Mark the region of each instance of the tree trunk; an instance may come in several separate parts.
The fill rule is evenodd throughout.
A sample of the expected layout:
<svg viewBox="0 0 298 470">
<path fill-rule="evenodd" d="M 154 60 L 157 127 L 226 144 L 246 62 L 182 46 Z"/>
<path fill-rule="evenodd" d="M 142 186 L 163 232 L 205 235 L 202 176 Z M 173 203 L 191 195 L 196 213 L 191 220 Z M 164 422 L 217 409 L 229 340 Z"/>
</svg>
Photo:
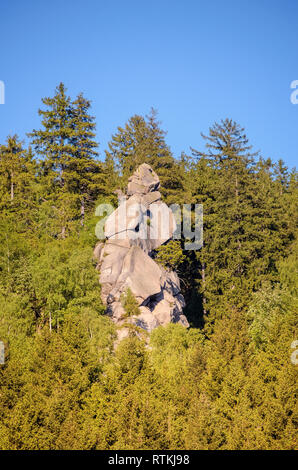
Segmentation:
<svg viewBox="0 0 298 470">
<path fill-rule="evenodd" d="M 203 303 L 203 315 L 206 316 L 206 305 L 205 288 L 205 271 L 206 265 L 204 261 L 202 264 L 202 279 L 203 293 L 202 297 Z"/>
<path fill-rule="evenodd" d="M 11 201 L 15 200 L 14 199 L 14 174 L 15 173 L 11 172 Z"/>
<path fill-rule="evenodd" d="M 82 198 L 81 203 L 81 226 L 84 226 L 85 209 L 85 203 L 84 198 Z"/>
<path fill-rule="evenodd" d="M 6 235 L 7 254 L 7 271 L 9 275 L 10 272 L 10 252 L 8 240 L 7 234 Z"/>
<path fill-rule="evenodd" d="M 236 201 L 237 215 L 238 227 L 239 225 L 239 207 L 238 209 L 239 203 L 239 195 L 238 182 L 238 178 L 236 174 L 235 185 L 235 195 Z M 241 247 L 241 243 L 239 237 L 237 239 L 238 249 L 239 251 Z"/>
</svg>

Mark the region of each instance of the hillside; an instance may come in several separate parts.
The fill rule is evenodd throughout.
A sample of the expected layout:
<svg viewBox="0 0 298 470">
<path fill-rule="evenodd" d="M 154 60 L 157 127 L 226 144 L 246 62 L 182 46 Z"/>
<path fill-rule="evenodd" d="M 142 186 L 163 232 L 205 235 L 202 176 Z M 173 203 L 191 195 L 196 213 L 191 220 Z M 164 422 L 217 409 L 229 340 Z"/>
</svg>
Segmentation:
<svg viewBox="0 0 298 470">
<path fill-rule="evenodd" d="M 15 134 L 0 145 L 0 339 L 5 345 L 5 362 L 0 367 L 0 449 L 297 449 L 297 357 L 293 343 L 297 338 L 297 172 L 286 167 L 283 161 L 275 163 L 252 150 L 243 127 L 229 118 L 215 124 L 204 137 L 206 146 L 178 156 L 173 155 L 154 110 L 146 117 L 134 114 L 112 137 L 104 156 L 99 157 L 95 133 L 95 119 L 91 116 L 90 103 L 82 94 L 72 99 L 61 82 L 53 97 L 42 100 L 40 129 L 28 130 L 30 144 L 26 147 Z M 184 231 L 180 238 L 173 239 L 174 230 L 154 246 L 133 244 L 116 250 L 117 264 L 111 257 L 115 250 L 100 253 L 106 268 L 118 269 L 122 252 L 130 269 L 119 271 L 113 282 L 109 273 L 105 279 L 101 265 L 96 269 L 99 258 L 98 224 L 105 222 L 103 207 L 118 208 L 118 197 L 133 197 L 138 193 L 143 203 L 148 195 L 166 206 L 188 204 L 191 211 L 198 204 L 203 204 L 203 243 L 200 249 L 184 249 L 189 238 Z M 146 163 L 160 178 L 144 194 L 132 186 L 134 172 Z M 118 327 L 116 306 L 123 325 L 142 314 L 145 322 L 160 320 L 140 336 L 137 321 L 115 348 Z M 135 287 L 143 275 L 146 280 L 146 292 Z M 155 295 L 164 290 L 167 306 Z M 177 291 L 170 287 L 171 279 L 180 284 Z M 96 262 L 92 253 L 96 245 L 98 258 Z M 106 301 L 112 291 L 114 300 Z M 158 307 L 158 315 L 151 314 Z"/>
</svg>

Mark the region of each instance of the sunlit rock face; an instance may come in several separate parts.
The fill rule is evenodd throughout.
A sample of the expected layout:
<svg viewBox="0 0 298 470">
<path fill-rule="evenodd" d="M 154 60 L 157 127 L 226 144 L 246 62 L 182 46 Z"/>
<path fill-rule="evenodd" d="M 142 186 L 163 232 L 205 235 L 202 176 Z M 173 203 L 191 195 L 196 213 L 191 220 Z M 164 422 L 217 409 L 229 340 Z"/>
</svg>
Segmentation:
<svg viewBox="0 0 298 470">
<path fill-rule="evenodd" d="M 134 173 L 129 179 L 127 191 L 127 195 L 130 196 L 137 194 L 145 195 L 150 192 L 154 192 L 158 190 L 160 186 L 160 182 L 157 175 L 148 164 L 144 163 L 138 167 L 138 168 Z"/>
<path fill-rule="evenodd" d="M 139 335 L 142 330 L 150 333 L 156 327 L 170 323 L 179 323 L 188 328 L 189 324 L 183 313 L 184 299 L 180 291 L 180 281 L 175 271 L 169 271 L 158 265 L 153 258 L 153 251 L 164 243 L 171 239 L 176 229 L 175 219 L 172 212 L 165 203 L 161 202 L 161 195 L 158 190 L 160 186 L 159 178 L 149 165 L 144 163 L 135 172 L 129 179 L 126 197 L 122 197 L 120 205 L 107 219 L 104 227 L 105 231 L 106 241 L 98 243 L 94 250 L 94 256 L 98 263 L 97 267 L 100 272 L 99 281 L 102 287 L 102 299 L 107 308 L 107 312 L 118 327 L 118 340 L 128 336 L 130 330 L 134 328 Z M 128 317 L 123 307 L 121 294 L 126 293 L 128 288 L 133 293 L 139 307 L 139 314 Z"/>
</svg>

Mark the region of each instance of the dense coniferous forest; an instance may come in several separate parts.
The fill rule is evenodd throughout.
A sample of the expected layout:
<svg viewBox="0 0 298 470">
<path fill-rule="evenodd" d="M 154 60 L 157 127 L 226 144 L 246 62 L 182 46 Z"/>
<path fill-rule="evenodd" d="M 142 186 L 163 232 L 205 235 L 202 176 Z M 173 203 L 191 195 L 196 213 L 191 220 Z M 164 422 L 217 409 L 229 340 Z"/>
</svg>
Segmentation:
<svg viewBox="0 0 298 470">
<path fill-rule="evenodd" d="M 155 111 L 146 116 L 134 115 L 112 136 L 104 157 L 100 159 L 90 101 L 82 94 L 72 99 L 61 82 L 52 97 L 42 98 L 39 129 L 28 130 L 28 147 L 15 135 L 10 135 L 0 147 L 0 339 L 5 344 L 5 364 L 0 366 L 0 449 L 297 449 L 297 366 L 291 360 L 293 340 L 297 340 L 297 172 L 287 168 L 282 160 L 274 163 L 253 150 L 242 126 L 229 118 L 215 123 L 204 137 L 203 148 L 190 148 L 188 154 L 173 156 Z M 167 204 L 204 204 L 204 245 L 199 251 L 185 251 L 183 241 L 176 241 L 160 252 L 160 262 L 175 269 L 179 273 L 190 329 L 173 324 L 155 329 L 151 334 L 149 347 L 133 333 L 114 350 L 115 326 L 105 313 L 105 308 L 100 299 L 100 287 L 92 253 L 96 243 L 95 228 L 98 221 L 95 210 L 100 203 L 107 202 L 117 205 L 117 188 L 124 189 L 132 172 L 143 162 L 148 162 L 160 177 L 162 197 Z"/>
</svg>

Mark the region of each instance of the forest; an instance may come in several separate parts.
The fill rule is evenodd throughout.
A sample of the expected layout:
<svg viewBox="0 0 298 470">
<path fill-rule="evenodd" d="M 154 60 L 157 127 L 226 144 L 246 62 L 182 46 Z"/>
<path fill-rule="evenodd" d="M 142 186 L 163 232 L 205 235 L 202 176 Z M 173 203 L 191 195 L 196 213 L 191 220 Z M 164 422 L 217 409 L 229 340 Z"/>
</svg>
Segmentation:
<svg viewBox="0 0 298 470">
<path fill-rule="evenodd" d="M 192 148 L 178 156 L 172 153 L 156 111 L 152 109 L 147 116 L 135 115 L 119 126 L 104 152 L 100 152 L 90 101 L 82 94 L 71 98 L 61 82 L 51 97 L 43 97 L 39 110 L 40 124 L 38 129 L 28 130 L 26 145 L 17 135 L 10 135 L 0 146 L 0 336 L 5 348 L 5 362 L 0 367 L 0 450 L 78 449 L 91 450 L 157 449 L 200 450 L 297 450 L 297 362 L 292 344 L 298 339 L 297 324 L 298 248 L 297 241 L 297 171 L 287 167 L 283 161 L 274 162 L 253 149 L 241 125 L 228 117 L 216 122 L 203 137 L 203 148 Z M 184 250 L 184 239 L 164 246 L 159 255 L 160 262 L 178 272 L 186 305 L 184 312 L 191 327 L 174 324 L 157 328 L 151 333 L 149 344 L 133 333 L 115 348 L 116 326 L 105 313 L 93 250 L 97 242 L 95 227 L 100 219 L 95 208 L 102 203 L 117 205 L 117 189 L 124 189 L 132 172 L 143 162 L 150 164 L 160 178 L 162 198 L 168 204 L 203 204 L 204 222 L 204 241 L 201 250 Z"/>
</svg>

